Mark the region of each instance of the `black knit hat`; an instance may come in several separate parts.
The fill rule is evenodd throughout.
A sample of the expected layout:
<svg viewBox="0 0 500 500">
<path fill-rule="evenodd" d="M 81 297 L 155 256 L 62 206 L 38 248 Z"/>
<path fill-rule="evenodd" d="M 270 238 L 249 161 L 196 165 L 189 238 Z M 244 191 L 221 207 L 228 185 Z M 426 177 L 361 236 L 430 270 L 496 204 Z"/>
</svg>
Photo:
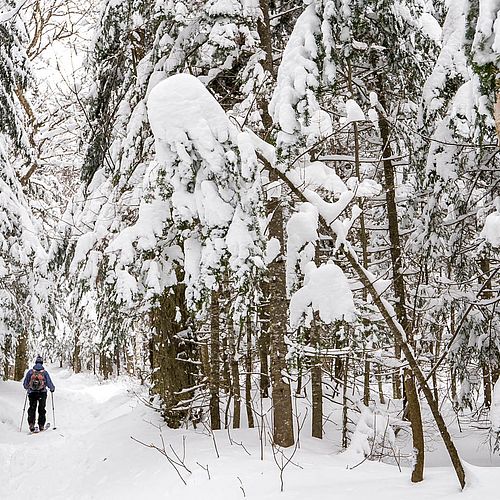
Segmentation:
<svg viewBox="0 0 500 500">
<path fill-rule="evenodd" d="M 41 355 L 38 355 L 36 359 L 36 364 L 43 364 L 43 357 L 42 359 Z"/>
</svg>

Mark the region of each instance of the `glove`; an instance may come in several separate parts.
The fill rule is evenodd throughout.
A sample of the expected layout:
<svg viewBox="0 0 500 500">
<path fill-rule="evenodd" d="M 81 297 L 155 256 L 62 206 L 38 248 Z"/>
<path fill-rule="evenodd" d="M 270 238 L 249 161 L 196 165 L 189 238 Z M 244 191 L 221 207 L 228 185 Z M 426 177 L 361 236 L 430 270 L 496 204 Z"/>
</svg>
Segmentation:
<svg viewBox="0 0 500 500">
<path fill-rule="evenodd" d="M 50 389 L 50 391 L 52 394 L 55 390 L 56 389 Z"/>
</svg>

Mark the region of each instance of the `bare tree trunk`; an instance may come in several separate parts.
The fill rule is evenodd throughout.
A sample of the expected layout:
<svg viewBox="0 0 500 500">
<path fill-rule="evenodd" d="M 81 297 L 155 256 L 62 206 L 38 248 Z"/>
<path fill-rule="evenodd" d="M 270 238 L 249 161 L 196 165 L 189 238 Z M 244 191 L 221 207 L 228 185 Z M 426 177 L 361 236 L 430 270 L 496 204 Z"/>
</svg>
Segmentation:
<svg viewBox="0 0 500 500">
<path fill-rule="evenodd" d="M 260 373 L 259 377 L 260 381 L 260 392 L 262 398 L 268 398 L 269 396 L 270 379 L 269 374 L 269 362 L 270 340 L 269 300 L 269 291 L 268 276 L 264 276 L 261 287 L 262 295 L 262 302 L 259 309 L 260 329 L 260 334 L 258 343 L 260 363 Z"/>
<path fill-rule="evenodd" d="M 492 395 L 491 376 L 489 368 L 486 362 L 483 360 L 481 364 L 483 381 L 484 401 L 484 406 L 488 409 L 491 407 Z"/>
<path fill-rule="evenodd" d="M 323 435 L 323 403 L 322 374 L 322 369 L 320 353 L 321 343 L 321 324 L 318 312 L 314 312 L 314 319 L 311 331 L 311 345 L 316 351 L 316 356 L 312 360 L 313 365 L 311 369 L 312 408 L 312 436 L 317 438 L 322 439 Z"/>
<path fill-rule="evenodd" d="M 210 355 L 210 379 L 209 383 L 210 393 L 210 405 L 211 428 L 218 431 L 221 427 L 220 414 L 220 403 L 219 399 L 220 383 L 220 320 L 219 293 L 216 291 L 212 291 L 211 300 L 211 332 Z"/>
<path fill-rule="evenodd" d="M 78 329 L 77 330 L 76 328 L 75 333 L 73 355 L 72 364 L 74 373 L 80 373 L 81 371 L 81 366 L 80 345 L 79 340 L 80 336 L 80 333 Z"/>
<path fill-rule="evenodd" d="M 189 328 L 190 320 L 185 301 L 185 285 L 179 284 L 167 290 L 159 297 L 157 306 L 152 310 L 150 315 L 153 332 L 149 348 L 151 368 L 153 372 L 152 379 L 152 393 L 160 395 L 163 405 L 163 416 L 169 427 L 178 428 L 184 419 L 189 416 L 189 410 L 182 401 L 192 398 L 192 394 L 185 391 L 196 384 L 196 365 L 191 364 L 197 360 L 197 351 L 189 336 Z M 179 271 L 178 282 L 182 283 L 183 275 Z"/>
<path fill-rule="evenodd" d="M 366 230 L 363 199 L 361 199 L 359 203 L 361 211 L 359 218 L 360 225 L 359 236 L 362 252 L 362 260 L 364 269 L 368 267 L 368 234 Z M 354 153 L 355 173 L 360 183 L 362 180 L 360 158 L 360 152 L 359 129 L 357 122 L 353 122 L 354 142 Z M 363 402 L 365 406 L 369 406 L 370 394 L 370 362 L 367 354 L 365 354 L 364 369 L 364 375 L 363 382 L 364 386 L 363 395 Z M 354 90 L 352 82 L 352 70 L 350 62 L 348 60 L 348 84 L 349 90 L 353 96 L 354 94 Z M 366 290 L 363 290 L 363 297 L 366 301 L 367 295 Z M 369 322 L 363 319 L 363 325 L 368 326 Z"/>
<path fill-rule="evenodd" d="M 347 355 L 343 364 L 343 389 L 342 412 L 342 448 L 346 449 L 348 445 L 348 414 L 347 391 L 348 372 L 349 366 L 349 358 Z"/>
<path fill-rule="evenodd" d="M 16 353 L 15 357 L 14 376 L 14 380 L 19 381 L 23 379 L 28 365 L 27 352 L 27 345 L 28 337 L 27 333 L 24 329 L 17 339 Z"/>
<path fill-rule="evenodd" d="M 424 457 L 419 455 L 424 453 L 424 448 L 423 429 L 420 406 L 414 378 L 410 369 L 404 369 L 404 374 L 405 390 L 408 402 L 409 418 L 412 430 L 413 442 L 414 450 L 417 455 L 411 477 L 412 482 L 419 482 L 423 480 L 424 466 Z"/>
<path fill-rule="evenodd" d="M 240 383 L 240 378 L 237 349 L 235 341 L 235 336 L 233 320 L 229 310 L 227 313 L 227 322 L 228 330 L 227 334 L 230 363 L 232 384 L 230 394 L 233 399 L 233 428 L 240 428 L 241 416 L 241 406 Z M 238 343 L 238 349 L 239 347 L 239 341 Z"/>
<path fill-rule="evenodd" d="M 385 114 L 387 108 L 384 93 L 382 80 L 379 76 L 379 101 L 384 111 L 379 113 L 379 125 L 383 146 L 382 152 L 387 213 L 389 228 L 390 250 L 393 275 L 393 284 L 396 300 L 395 309 L 398 320 L 408 337 L 407 341 L 411 346 L 413 342 L 412 334 L 406 311 L 406 297 L 404 279 L 402 268 L 402 260 L 398 218 L 395 192 L 396 188 L 394 167 L 391 159 L 392 153 L 389 124 Z M 409 370 L 405 370 L 404 376 L 406 395 L 409 407 L 409 415 L 412 429 L 413 447 L 417 452 L 416 463 L 411 476 L 412 482 L 419 482 L 423 480 L 424 460 L 424 441 L 421 417 L 420 406 L 413 376 Z"/>
<path fill-rule="evenodd" d="M 494 110 L 494 116 L 496 128 L 498 143 L 500 146 L 500 79 L 496 79 L 496 98 Z"/>
<path fill-rule="evenodd" d="M 380 366 L 378 366 L 376 376 L 378 386 L 379 398 L 381 405 L 385 404 L 385 400 L 384 396 L 382 379 L 381 370 Z"/>
<path fill-rule="evenodd" d="M 492 388 L 491 373 L 488 360 L 483 359 L 481 364 L 483 379 L 484 404 L 487 409 L 491 408 L 492 396 Z M 490 261 L 487 255 L 486 255 L 481 258 L 480 264 L 481 270 L 484 274 L 484 276 L 490 276 Z M 488 299 L 492 298 L 492 290 L 491 279 L 487 279 L 485 285 L 485 289 L 482 295 L 484 299 Z M 500 106 L 499 97 L 500 99 L 500 94 L 497 94 L 497 99 L 496 106 Z M 495 120 L 500 119 L 500 115 L 495 115 Z M 500 122 L 496 121 L 497 128 Z M 496 107 L 494 111 L 497 111 Z"/>
<path fill-rule="evenodd" d="M 251 377 L 253 369 L 252 354 L 252 335 L 251 318 L 249 314 L 246 323 L 246 338 L 245 375 L 245 403 L 248 423 L 248 427 L 253 429 L 254 425 L 254 420 L 252 404 L 251 385 Z"/>
<path fill-rule="evenodd" d="M 120 346 L 117 340 L 115 346 L 115 351 L 114 355 L 116 367 L 117 369 L 117 376 L 121 375 L 120 374 L 121 367 L 120 352 Z"/>
<path fill-rule="evenodd" d="M 223 381 L 221 389 L 226 393 L 231 393 L 231 383 L 230 364 L 228 354 L 228 343 L 227 334 L 222 334 L 221 348 L 222 366 L 222 379 Z"/>
<path fill-rule="evenodd" d="M 364 388 L 363 393 L 363 402 L 365 406 L 369 406 L 370 398 L 370 363 L 368 359 L 368 355 L 365 353 L 364 367 L 363 388 Z"/>
<path fill-rule="evenodd" d="M 280 245 L 281 252 L 269 265 L 270 282 L 269 287 L 270 311 L 270 339 L 271 379 L 273 410 L 273 438 L 275 444 L 284 447 L 293 446 L 294 440 L 291 393 L 290 382 L 284 378 L 287 370 L 285 337 L 287 325 L 287 308 L 285 264 L 281 253 L 284 247 L 283 216 L 280 200 L 276 198 L 268 202 L 267 212 L 271 217 L 269 224 L 269 239 L 277 239 Z M 270 174 L 270 183 L 278 180 L 275 175 Z"/>
</svg>

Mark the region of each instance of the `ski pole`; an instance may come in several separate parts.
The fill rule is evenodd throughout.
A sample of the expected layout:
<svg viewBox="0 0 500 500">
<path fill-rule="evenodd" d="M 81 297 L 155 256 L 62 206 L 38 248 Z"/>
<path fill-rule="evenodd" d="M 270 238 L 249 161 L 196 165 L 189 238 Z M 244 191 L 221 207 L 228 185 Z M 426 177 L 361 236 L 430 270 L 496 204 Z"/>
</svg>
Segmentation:
<svg viewBox="0 0 500 500">
<path fill-rule="evenodd" d="M 26 410 L 26 405 L 28 397 L 28 393 L 26 392 L 25 400 L 24 404 L 22 417 L 20 425 L 20 432 L 22 432 L 22 426 L 24 418 L 25 408 Z"/>
<path fill-rule="evenodd" d="M 53 428 L 55 431 L 56 427 L 55 415 L 54 404 L 54 399 L 53 392 L 51 392 L 52 409 L 53 413 L 53 420 L 54 424 Z"/>
</svg>

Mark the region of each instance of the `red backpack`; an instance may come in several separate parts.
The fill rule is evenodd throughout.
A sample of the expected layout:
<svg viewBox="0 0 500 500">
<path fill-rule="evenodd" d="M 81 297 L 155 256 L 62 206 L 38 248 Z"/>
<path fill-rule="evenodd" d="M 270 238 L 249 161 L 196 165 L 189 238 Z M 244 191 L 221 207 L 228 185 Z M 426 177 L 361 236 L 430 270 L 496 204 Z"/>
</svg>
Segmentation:
<svg viewBox="0 0 500 500">
<path fill-rule="evenodd" d="M 45 390 L 46 382 L 45 376 L 44 374 L 44 370 L 33 370 L 32 373 L 28 386 L 31 391 L 36 392 L 42 391 Z"/>
</svg>

